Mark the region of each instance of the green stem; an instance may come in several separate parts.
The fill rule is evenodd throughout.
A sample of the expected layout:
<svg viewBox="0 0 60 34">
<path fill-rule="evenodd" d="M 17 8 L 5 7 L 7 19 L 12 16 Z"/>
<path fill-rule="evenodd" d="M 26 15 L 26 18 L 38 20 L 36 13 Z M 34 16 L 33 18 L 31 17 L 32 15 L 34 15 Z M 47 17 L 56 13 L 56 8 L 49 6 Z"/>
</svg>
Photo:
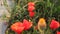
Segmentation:
<svg viewBox="0 0 60 34">
<path fill-rule="evenodd" d="M 18 5 L 20 5 L 20 0 L 18 1 Z"/>
<path fill-rule="evenodd" d="M 44 30 L 43 32 L 40 33 L 43 34 L 44 34 Z"/>
<path fill-rule="evenodd" d="M 38 29 L 40 33 L 40 34 L 44 34 L 44 30 L 41 29 L 39 25 L 38 24 Z"/>
</svg>

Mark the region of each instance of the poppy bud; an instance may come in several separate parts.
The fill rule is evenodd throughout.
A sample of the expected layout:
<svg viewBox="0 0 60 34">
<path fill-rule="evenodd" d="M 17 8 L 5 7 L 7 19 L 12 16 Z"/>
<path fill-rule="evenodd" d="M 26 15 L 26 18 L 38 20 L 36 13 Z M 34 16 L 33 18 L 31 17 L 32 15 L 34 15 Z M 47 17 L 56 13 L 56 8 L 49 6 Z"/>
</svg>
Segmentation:
<svg viewBox="0 0 60 34">
<path fill-rule="evenodd" d="M 44 18 L 40 18 L 38 22 L 38 26 L 42 27 L 40 28 L 45 28 L 46 26 L 46 22 Z"/>
<path fill-rule="evenodd" d="M 34 26 L 34 29 L 37 30 L 38 30 L 38 26 Z"/>
<path fill-rule="evenodd" d="M 35 12 L 29 12 L 29 16 L 32 17 L 35 15 Z"/>
</svg>

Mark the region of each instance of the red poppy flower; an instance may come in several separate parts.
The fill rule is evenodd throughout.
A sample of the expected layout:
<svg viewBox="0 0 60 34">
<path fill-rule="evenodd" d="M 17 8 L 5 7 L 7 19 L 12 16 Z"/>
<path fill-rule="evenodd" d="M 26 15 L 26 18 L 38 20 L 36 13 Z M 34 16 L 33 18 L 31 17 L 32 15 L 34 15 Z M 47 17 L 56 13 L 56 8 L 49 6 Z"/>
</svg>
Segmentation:
<svg viewBox="0 0 60 34">
<path fill-rule="evenodd" d="M 32 27 L 32 23 L 28 21 L 25 19 L 23 21 L 23 25 L 25 26 L 24 30 L 27 30 L 31 28 Z"/>
<path fill-rule="evenodd" d="M 54 20 L 52 20 L 50 26 L 51 29 L 57 29 L 59 26 L 59 22 L 58 22 Z"/>
<path fill-rule="evenodd" d="M 24 29 L 24 27 L 22 23 L 21 22 L 17 22 L 12 25 L 11 26 L 11 30 L 12 30 L 17 33 L 21 33 Z"/>
<path fill-rule="evenodd" d="M 28 11 L 31 12 L 36 9 L 35 8 L 34 6 L 33 6 L 28 6 Z"/>
<path fill-rule="evenodd" d="M 60 34 L 59 30 L 58 32 L 57 30 L 57 34 Z"/>
<path fill-rule="evenodd" d="M 31 2 L 30 3 L 29 1 L 28 6 L 35 6 L 35 3 Z"/>
<path fill-rule="evenodd" d="M 29 16 L 32 17 L 35 15 L 35 12 L 29 12 Z"/>
</svg>

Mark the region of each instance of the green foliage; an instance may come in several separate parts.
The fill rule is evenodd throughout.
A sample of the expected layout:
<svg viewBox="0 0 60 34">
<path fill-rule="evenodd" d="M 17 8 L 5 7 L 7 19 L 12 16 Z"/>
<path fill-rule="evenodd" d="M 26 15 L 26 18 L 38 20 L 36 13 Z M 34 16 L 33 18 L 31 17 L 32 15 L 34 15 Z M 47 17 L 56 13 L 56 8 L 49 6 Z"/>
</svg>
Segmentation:
<svg viewBox="0 0 60 34">
<path fill-rule="evenodd" d="M 39 18 L 43 17 L 44 18 L 45 18 L 48 26 L 47 27 L 45 31 L 45 34 L 53 34 L 54 31 L 51 31 L 49 27 L 49 26 L 51 19 L 57 19 L 55 20 L 60 21 L 60 5 L 58 3 L 58 5 L 52 1 L 50 0 L 42 0 L 44 1 L 38 0 L 13 0 L 15 1 L 15 5 L 13 9 L 11 11 L 11 16 L 9 20 L 8 27 L 7 29 L 8 33 L 6 32 L 8 34 L 15 34 L 15 32 L 13 32 L 10 30 L 10 26 L 15 22 L 19 21 L 23 21 L 23 19 L 31 20 L 32 21 L 34 25 L 33 26 L 30 30 L 25 31 L 24 30 L 22 34 L 39 34 L 39 31 L 34 29 L 34 26 L 37 25 Z M 36 13 L 34 17 L 32 18 L 30 18 L 27 8 L 28 1 L 29 2 L 34 2 L 35 4 L 35 8 L 34 12 Z M 59 1 L 60 1 L 60 0 L 57 0 Z M 55 33 L 54 32 L 54 34 L 55 34 Z"/>
</svg>

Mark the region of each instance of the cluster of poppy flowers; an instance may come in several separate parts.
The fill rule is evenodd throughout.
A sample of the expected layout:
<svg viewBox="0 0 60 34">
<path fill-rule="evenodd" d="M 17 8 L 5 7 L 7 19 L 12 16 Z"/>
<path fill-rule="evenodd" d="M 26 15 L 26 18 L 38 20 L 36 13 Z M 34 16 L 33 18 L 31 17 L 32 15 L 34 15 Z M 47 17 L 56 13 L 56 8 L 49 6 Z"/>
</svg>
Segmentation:
<svg viewBox="0 0 60 34">
<path fill-rule="evenodd" d="M 34 8 L 35 4 L 33 2 L 29 2 L 28 5 L 28 9 L 30 17 L 33 17 L 35 13 L 35 12 L 32 11 L 35 10 L 35 6 Z M 57 20 L 52 20 L 50 26 L 51 29 L 55 29 L 59 27 L 59 22 L 55 21 Z M 40 19 L 43 21 L 44 21 L 44 19 Z M 41 22 L 41 21 L 40 20 L 40 22 Z"/>
<path fill-rule="evenodd" d="M 42 28 L 46 28 L 46 24 L 47 26 L 46 21 L 44 18 L 40 18 L 38 22 L 38 26 L 35 27 L 35 29 L 38 29 L 42 27 Z M 55 30 L 59 28 L 60 26 L 59 27 L 59 22 L 54 19 L 52 19 L 50 25 L 49 25 L 51 30 Z M 60 32 L 58 30 L 56 34 L 60 34 Z"/>
<path fill-rule="evenodd" d="M 35 11 L 34 13 L 35 7 L 34 8 L 35 4 L 33 2 L 29 2 L 28 4 L 28 8 L 29 16 L 32 17 L 35 15 Z"/>
<path fill-rule="evenodd" d="M 18 34 L 21 34 L 22 32 L 22 31 L 30 29 L 32 26 L 33 25 L 32 22 L 28 21 L 29 20 L 24 19 L 22 24 L 22 22 L 15 22 L 15 23 L 11 25 L 11 30 L 12 30 Z M 54 30 L 58 28 L 59 28 L 59 22 L 53 19 L 50 24 L 50 29 Z M 40 27 L 46 27 L 46 23 L 44 18 L 40 18 L 38 22 L 38 26 L 37 29 L 40 29 L 38 27 L 42 26 Z M 60 32 L 58 31 L 57 30 L 57 34 L 59 34 Z"/>
<path fill-rule="evenodd" d="M 15 22 L 15 23 L 11 25 L 11 30 L 17 33 L 17 34 L 21 34 L 22 32 L 22 31 L 30 29 L 32 26 L 32 22 L 28 21 L 29 20 L 24 19 L 22 24 L 22 22 Z"/>
<path fill-rule="evenodd" d="M 30 29 L 32 26 L 33 25 L 32 22 L 29 21 L 25 19 L 24 18 L 23 22 L 15 22 L 15 23 L 11 25 L 11 30 L 12 30 L 18 34 L 21 34 L 22 32 L 22 31 Z M 35 6 L 34 8 L 35 4 L 33 2 L 29 2 L 28 4 L 28 8 L 29 16 L 32 17 L 34 16 L 35 12 L 32 10 L 35 10 Z M 50 24 L 50 28 L 53 30 L 57 29 L 58 27 L 59 29 L 59 22 L 53 19 Z M 37 27 L 39 30 L 39 26 L 44 27 L 46 27 L 46 22 L 44 18 L 40 18 L 38 22 L 38 27 Z M 57 34 L 60 34 L 60 32 L 57 32 Z"/>
</svg>

